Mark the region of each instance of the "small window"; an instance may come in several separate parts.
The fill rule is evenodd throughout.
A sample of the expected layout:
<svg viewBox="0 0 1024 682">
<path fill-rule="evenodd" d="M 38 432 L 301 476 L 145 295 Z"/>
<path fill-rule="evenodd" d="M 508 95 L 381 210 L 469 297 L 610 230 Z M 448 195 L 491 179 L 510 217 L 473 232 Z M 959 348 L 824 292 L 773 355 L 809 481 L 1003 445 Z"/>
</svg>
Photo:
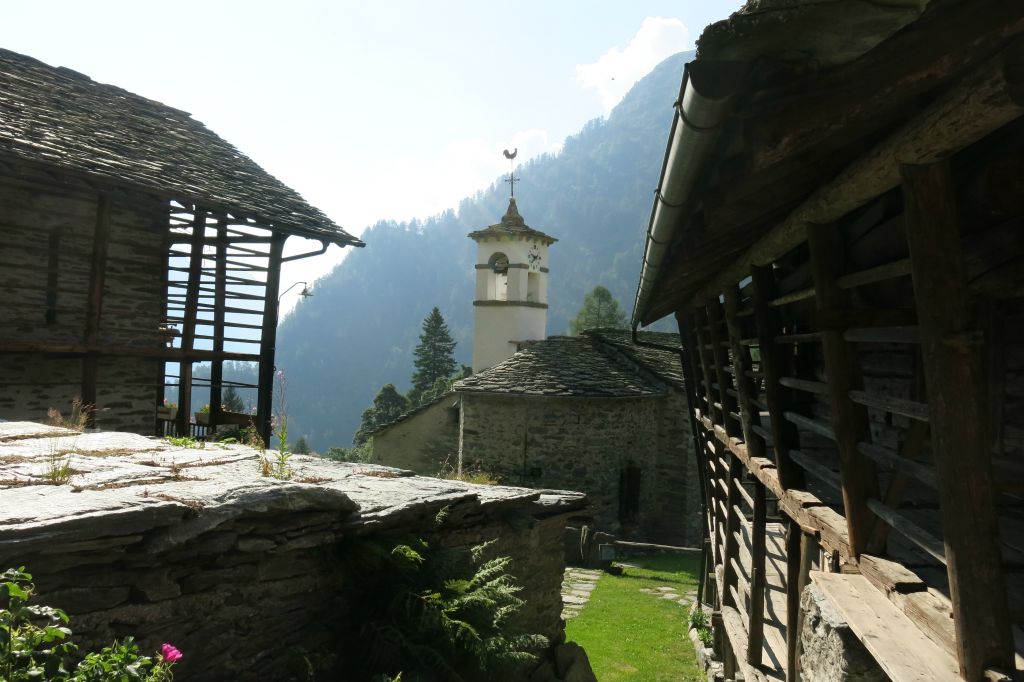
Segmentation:
<svg viewBox="0 0 1024 682">
<path fill-rule="evenodd" d="M 634 521 L 638 518 L 640 509 L 641 469 L 635 466 L 628 466 L 620 471 L 619 490 L 619 521 L 624 523 Z"/>
</svg>

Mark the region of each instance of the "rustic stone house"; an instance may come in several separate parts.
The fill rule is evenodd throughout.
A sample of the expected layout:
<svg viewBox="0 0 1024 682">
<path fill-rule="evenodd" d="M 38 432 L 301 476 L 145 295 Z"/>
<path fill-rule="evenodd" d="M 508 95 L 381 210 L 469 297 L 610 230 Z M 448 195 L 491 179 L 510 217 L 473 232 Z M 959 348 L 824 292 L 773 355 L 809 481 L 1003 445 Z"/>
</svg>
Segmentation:
<svg viewBox="0 0 1024 682">
<path fill-rule="evenodd" d="M 675 334 L 640 333 L 635 341 L 626 330 L 591 330 L 581 337 L 556 337 L 524 343 L 512 357 L 456 383 L 452 392 L 378 430 L 373 437 L 374 460 L 433 476 L 445 466 L 486 472 L 508 483 L 544 489 L 568 489 L 585 491 L 592 502 L 595 528 L 635 539 L 677 544 L 696 544 L 700 537 L 700 502 L 690 423 L 678 350 L 679 338 Z"/>
<path fill-rule="evenodd" d="M 741 671 L 745 680 L 1011 680 L 1024 675 L 1020 629 L 1024 622 L 1022 467 L 1024 340 L 1024 191 L 1024 5 L 996 0 L 865 3 L 801 1 L 784 3 L 750 2 L 737 14 L 706 29 L 697 44 L 699 57 L 686 67 L 649 228 L 633 322 L 641 326 L 673 314 L 681 329 L 690 397 L 696 419 L 708 533 L 705 601 L 713 606 L 728 678 Z"/>
<path fill-rule="evenodd" d="M 157 418 L 166 385 L 177 385 L 180 404 L 169 428 L 192 433 L 191 385 L 208 385 L 211 393 L 210 425 L 221 422 L 222 363 L 225 359 L 259 363 L 257 422 L 265 438 L 269 436 L 280 265 L 283 261 L 324 252 L 330 244 L 359 246 L 363 244 L 185 112 L 7 50 L 0 50 L 0 419 L 44 419 L 50 407 L 66 412 L 75 398 L 96 407 L 91 419 L 105 428 L 149 434 L 168 427 Z M 291 236 L 315 241 L 311 252 L 284 258 L 284 242 Z M 210 361 L 213 371 L 210 380 L 192 380 L 192 363 Z"/>
</svg>

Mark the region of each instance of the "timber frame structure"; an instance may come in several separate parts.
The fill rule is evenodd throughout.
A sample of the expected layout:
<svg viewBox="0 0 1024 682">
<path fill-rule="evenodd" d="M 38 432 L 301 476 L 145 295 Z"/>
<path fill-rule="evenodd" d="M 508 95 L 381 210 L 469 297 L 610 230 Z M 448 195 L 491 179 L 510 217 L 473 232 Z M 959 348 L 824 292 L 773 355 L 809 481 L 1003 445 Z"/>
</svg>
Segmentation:
<svg viewBox="0 0 1024 682">
<path fill-rule="evenodd" d="M 706 602 L 714 604 L 716 630 L 723 632 L 727 678 L 739 667 L 747 679 L 799 679 L 803 588 L 813 582 L 839 612 L 891 680 L 1020 680 L 1024 663 L 1024 359 L 1024 5 L 998 0 L 922 0 L 902 3 L 823 2 L 751 3 L 729 19 L 709 27 L 698 42 L 698 59 L 687 65 L 652 214 L 633 320 L 634 328 L 674 314 L 680 328 L 706 506 Z"/>
<path fill-rule="evenodd" d="M 210 386 L 210 426 L 221 421 L 221 388 L 240 384 L 223 380 L 223 362 L 231 360 L 259 363 L 256 411 L 256 423 L 265 441 L 270 437 L 280 270 L 283 261 L 322 253 L 331 245 L 363 247 L 363 243 L 185 112 L 0 48 L 0 418 L 45 419 L 48 407 L 66 410 L 74 397 L 96 409 L 89 417 L 107 427 L 146 433 L 165 430 L 157 415 L 168 383 L 179 386 L 179 404 L 172 430 L 189 434 L 191 386 Z M 319 247 L 285 258 L 283 245 L 290 235 L 316 241 Z M 193 362 L 211 362 L 210 378 L 193 379 Z"/>
</svg>

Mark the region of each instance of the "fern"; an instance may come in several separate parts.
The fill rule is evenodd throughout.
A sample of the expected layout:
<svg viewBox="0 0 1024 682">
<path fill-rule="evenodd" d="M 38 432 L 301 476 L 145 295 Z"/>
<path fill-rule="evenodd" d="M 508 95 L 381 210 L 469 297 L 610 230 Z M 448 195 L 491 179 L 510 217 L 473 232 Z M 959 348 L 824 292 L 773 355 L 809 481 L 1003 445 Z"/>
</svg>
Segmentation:
<svg viewBox="0 0 1024 682">
<path fill-rule="evenodd" d="M 466 679 L 500 680 L 535 659 L 534 653 L 548 646 L 544 636 L 519 632 L 512 625 L 525 602 L 517 595 L 522 589 L 507 571 L 511 565 L 510 557 L 485 558 L 494 541 L 460 549 L 435 549 L 419 538 L 386 548 L 378 543 L 353 543 L 344 559 L 358 563 L 351 568 L 372 579 L 371 585 L 360 584 L 356 613 L 365 620 L 352 658 L 364 662 L 363 679 L 401 674 L 409 682 L 458 681 Z"/>
</svg>

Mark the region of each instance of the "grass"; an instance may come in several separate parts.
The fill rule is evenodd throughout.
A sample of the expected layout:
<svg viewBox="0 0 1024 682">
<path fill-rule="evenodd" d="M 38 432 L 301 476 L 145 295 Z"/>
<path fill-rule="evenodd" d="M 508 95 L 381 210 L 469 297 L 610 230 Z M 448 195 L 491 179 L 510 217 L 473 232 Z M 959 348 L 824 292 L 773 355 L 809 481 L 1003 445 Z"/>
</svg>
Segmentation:
<svg viewBox="0 0 1024 682">
<path fill-rule="evenodd" d="M 596 677 L 603 682 L 626 680 L 632 682 L 703 682 L 705 677 L 696 664 L 695 653 L 687 634 L 689 608 L 656 595 L 640 592 L 641 588 L 671 587 L 682 596 L 696 590 L 697 558 L 668 555 L 634 557 L 627 562 L 640 568 L 625 567 L 622 576 L 605 575 L 601 577 L 588 602 L 577 617 L 568 621 L 566 628 L 567 639 L 576 641 L 586 650 Z"/>
</svg>

